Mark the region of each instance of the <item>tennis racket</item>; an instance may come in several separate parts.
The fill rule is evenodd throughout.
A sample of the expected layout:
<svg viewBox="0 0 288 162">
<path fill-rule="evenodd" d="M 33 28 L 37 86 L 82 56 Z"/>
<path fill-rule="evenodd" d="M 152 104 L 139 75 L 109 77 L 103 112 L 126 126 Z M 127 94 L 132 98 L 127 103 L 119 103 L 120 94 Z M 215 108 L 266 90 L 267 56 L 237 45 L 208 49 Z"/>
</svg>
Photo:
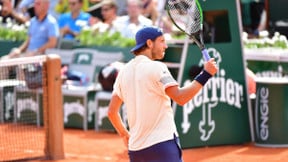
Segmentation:
<svg viewBox="0 0 288 162">
<path fill-rule="evenodd" d="M 181 31 L 188 35 L 190 39 L 192 39 L 197 45 L 200 49 L 202 53 L 204 60 L 207 61 L 211 58 L 210 57 L 204 44 L 203 37 L 203 18 L 202 9 L 198 0 L 168 0 L 166 5 L 168 14 L 171 20 L 176 27 Z"/>
</svg>

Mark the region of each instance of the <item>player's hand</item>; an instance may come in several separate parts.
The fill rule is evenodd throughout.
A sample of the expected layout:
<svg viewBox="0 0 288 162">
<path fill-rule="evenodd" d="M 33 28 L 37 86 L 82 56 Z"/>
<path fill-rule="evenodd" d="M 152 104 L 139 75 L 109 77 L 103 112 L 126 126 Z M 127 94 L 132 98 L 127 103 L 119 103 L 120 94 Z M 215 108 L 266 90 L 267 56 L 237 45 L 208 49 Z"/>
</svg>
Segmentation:
<svg viewBox="0 0 288 162">
<path fill-rule="evenodd" d="M 122 136 L 122 139 L 126 147 L 128 148 L 128 146 L 130 135 L 126 135 L 128 136 Z"/>
<path fill-rule="evenodd" d="M 214 58 L 212 58 L 204 64 L 204 70 L 206 71 L 213 76 L 214 75 L 215 75 L 218 70 L 217 63 L 216 63 Z"/>
</svg>

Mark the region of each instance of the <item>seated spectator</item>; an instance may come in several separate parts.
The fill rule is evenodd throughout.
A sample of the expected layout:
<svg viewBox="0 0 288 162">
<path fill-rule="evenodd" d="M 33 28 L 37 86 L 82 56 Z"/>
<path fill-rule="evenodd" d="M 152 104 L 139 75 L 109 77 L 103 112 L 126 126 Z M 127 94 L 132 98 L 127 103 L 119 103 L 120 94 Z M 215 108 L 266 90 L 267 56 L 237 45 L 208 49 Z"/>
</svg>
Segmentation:
<svg viewBox="0 0 288 162">
<path fill-rule="evenodd" d="M 22 24 L 28 21 L 29 20 L 28 18 L 23 16 L 22 14 L 18 13 L 14 9 L 12 5 L 11 0 L 1 0 L 2 4 L 0 6 L 0 15 L 3 19 L 2 22 L 5 23 L 6 23 L 8 19 L 12 19 L 11 20 L 16 22 L 20 24 Z"/>
<path fill-rule="evenodd" d="M 116 0 L 103 0 L 101 3 L 101 14 L 103 21 L 100 20 L 92 26 L 92 29 L 95 30 L 104 31 L 108 31 L 112 33 L 116 32 L 115 31 L 114 25 L 114 21 L 118 18 L 117 11 L 117 5 L 115 1 Z"/>
<path fill-rule="evenodd" d="M 113 0 L 103 0 L 103 2 L 101 8 L 101 14 L 103 18 L 103 21 L 104 23 L 109 25 L 110 26 L 112 25 L 113 21 L 117 19 L 118 15 L 117 14 L 117 5 L 115 1 Z"/>
<path fill-rule="evenodd" d="M 48 15 L 49 4 L 49 0 L 35 0 L 35 8 L 34 6 L 35 14 L 36 16 L 31 19 L 30 21 L 30 25 L 28 31 L 28 37 L 19 48 L 12 49 L 10 53 L 7 55 L 2 57 L 2 59 L 13 58 L 23 56 L 36 56 L 34 55 L 44 54 L 46 49 L 51 48 L 55 48 L 57 44 L 57 39 L 59 35 L 59 30 L 57 22 L 55 18 L 49 14 Z M 22 54 L 24 55 L 19 55 Z"/>
<path fill-rule="evenodd" d="M 127 9 L 127 13 L 129 14 L 124 16 L 118 17 L 120 18 L 115 21 L 115 26 L 117 27 L 117 31 L 121 32 L 122 36 L 129 38 L 134 38 L 135 35 L 137 31 L 141 28 L 145 26 L 149 26 L 153 25 L 152 21 L 144 16 L 142 14 L 142 5 L 140 1 L 130 0 L 128 0 Z"/>
<path fill-rule="evenodd" d="M 89 22 L 92 18 L 90 14 L 82 11 L 83 0 L 68 0 L 69 2 L 69 7 L 71 12 L 65 13 L 59 16 L 58 21 L 58 22 L 60 29 L 60 34 L 62 38 L 72 40 L 79 34 L 83 27 L 92 25 Z"/>
<path fill-rule="evenodd" d="M 126 15 L 127 13 L 126 9 L 127 5 L 127 0 L 115 0 L 117 7 L 117 15 L 122 16 L 122 15 Z M 105 2 L 107 0 L 89 0 L 90 4 L 94 5 L 97 4 Z"/>
</svg>

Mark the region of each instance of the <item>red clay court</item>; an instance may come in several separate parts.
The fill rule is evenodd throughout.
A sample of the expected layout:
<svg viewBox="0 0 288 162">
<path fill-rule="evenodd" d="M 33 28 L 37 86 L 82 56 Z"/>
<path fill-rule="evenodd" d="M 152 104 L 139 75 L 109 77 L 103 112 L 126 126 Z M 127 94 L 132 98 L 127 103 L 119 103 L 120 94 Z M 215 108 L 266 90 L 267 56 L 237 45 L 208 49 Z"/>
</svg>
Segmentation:
<svg viewBox="0 0 288 162">
<path fill-rule="evenodd" d="M 85 131 L 76 129 L 64 129 L 64 143 L 65 159 L 61 160 L 55 160 L 55 162 L 123 162 L 129 162 L 127 152 L 122 142 L 122 140 L 116 133 L 106 132 L 96 132 L 92 130 Z M 284 162 L 288 161 L 288 148 L 276 148 L 258 147 L 251 143 L 240 145 L 231 145 L 221 146 L 205 147 L 186 149 L 183 152 L 183 158 L 184 162 L 257 162 Z M 53 162 L 48 160 L 47 160 L 43 162 Z"/>
</svg>

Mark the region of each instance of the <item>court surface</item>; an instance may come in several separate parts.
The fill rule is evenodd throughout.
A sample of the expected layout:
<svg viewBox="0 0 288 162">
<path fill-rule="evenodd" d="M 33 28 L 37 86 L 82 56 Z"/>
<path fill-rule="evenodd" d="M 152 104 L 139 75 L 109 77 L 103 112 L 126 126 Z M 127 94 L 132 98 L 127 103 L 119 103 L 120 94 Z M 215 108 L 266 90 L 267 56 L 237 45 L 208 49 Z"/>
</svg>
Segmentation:
<svg viewBox="0 0 288 162">
<path fill-rule="evenodd" d="M 110 132 L 96 132 L 92 130 L 85 131 L 76 129 L 64 129 L 64 139 L 65 159 L 61 160 L 54 160 L 60 162 L 129 162 L 127 152 L 122 142 L 122 140 L 116 133 Z M 184 162 L 284 162 L 288 161 L 288 148 L 276 148 L 258 147 L 251 143 L 240 145 L 214 146 L 212 147 L 204 147 L 188 149 L 183 150 L 183 158 Z M 54 162 L 49 160 L 44 161 L 47 162 Z"/>
</svg>

